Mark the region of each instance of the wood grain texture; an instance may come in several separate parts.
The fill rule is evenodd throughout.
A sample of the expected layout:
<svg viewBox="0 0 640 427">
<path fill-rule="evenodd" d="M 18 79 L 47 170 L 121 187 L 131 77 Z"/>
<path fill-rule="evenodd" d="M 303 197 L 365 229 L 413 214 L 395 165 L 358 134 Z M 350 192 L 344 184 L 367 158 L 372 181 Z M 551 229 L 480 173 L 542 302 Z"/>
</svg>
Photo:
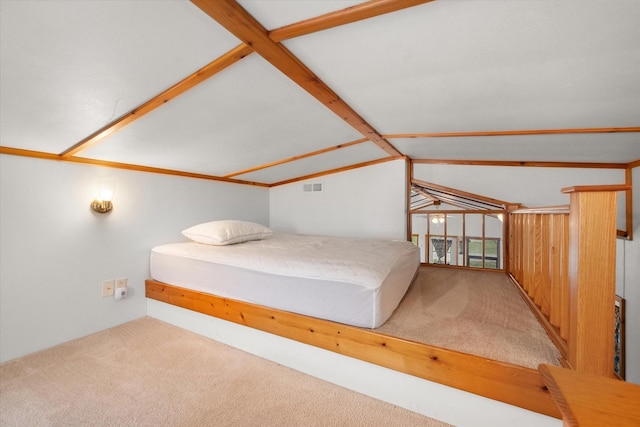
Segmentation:
<svg viewBox="0 0 640 427">
<path fill-rule="evenodd" d="M 561 217 L 562 223 L 562 231 L 561 260 L 560 264 L 561 270 L 560 286 L 561 288 L 560 293 L 561 297 L 560 306 L 561 313 L 560 328 L 560 334 L 563 339 L 568 341 L 569 337 L 569 330 L 570 318 L 569 314 L 570 310 L 569 301 L 569 233 L 570 215 L 564 215 Z M 567 352 L 565 357 L 569 358 Z"/>
<path fill-rule="evenodd" d="M 539 369 L 552 395 L 562 414 L 565 426 L 596 427 L 627 427 L 640 425 L 640 386 L 614 379 L 577 372 L 573 370 L 546 365 L 541 365 Z"/>
<path fill-rule="evenodd" d="M 496 205 L 496 208 L 500 208 L 512 205 L 512 203 L 484 196 L 477 194 L 462 191 L 441 185 L 416 179 L 412 179 L 412 184 L 425 187 L 430 188 L 447 193 L 455 194 L 461 197 L 467 197 L 485 202 L 489 204 Z"/>
<path fill-rule="evenodd" d="M 185 289 L 151 280 L 146 280 L 146 297 L 150 298 L 301 342 L 412 375 L 421 378 L 558 418 L 561 415 L 542 381 L 541 375 L 535 370 L 454 351 L 380 334 L 373 330 L 358 328 L 333 322 L 219 297 Z"/>
<path fill-rule="evenodd" d="M 320 172 L 307 175 L 291 179 L 276 182 L 270 185 L 270 187 L 274 187 L 278 186 L 320 177 L 346 171 L 353 170 L 358 168 L 365 167 L 397 160 L 406 160 L 406 157 L 387 157 L 380 159 L 361 163 Z"/>
<path fill-rule="evenodd" d="M 278 42 L 297 37 L 351 23 L 400 10 L 433 1 L 434 0 L 372 0 L 357 5 L 291 24 L 271 31 L 269 35 L 273 41 Z"/>
<path fill-rule="evenodd" d="M 569 364 L 578 371 L 613 377 L 614 343 L 614 313 L 615 291 L 616 247 L 616 193 L 615 186 L 601 186 L 599 190 L 585 186 L 570 189 L 569 259 L 568 271 L 569 283 L 570 328 L 569 333 Z"/>
<path fill-rule="evenodd" d="M 488 160 L 471 160 L 449 159 L 413 159 L 414 164 L 435 164 L 456 165 L 479 166 L 492 166 L 515 167 L 555 167 L 560 168 L 615 169 L 626 169 L 628 165 L 625 163 L 610 163 L 576 162 L 551 162 L 529 161 L 510 161 Z"/>
<path fill-rule="evenodd" d="M 426 138 L 449 137 L 466 137 L 489 136 L 507 136 L 530 135 L 546 135 L 569 134 L 591 134 L 614 133 L 635 133 L 640 132 L 640 127 L 610 127 L 606 128 L 574 128 L 552 129 L 507 130 L 483 131 L 451 132 L 423 133 L 399 134 L 391 134 L 383 135 L 387 138 Z"/>
<path fill-rule="evenodd" d="M 225 178 L 228 178 L 253 172 L 271 167 L 280 165 L 310 157 L 326 153 L 360 144 L 369 140 L 364 138 L 335 146 L 295 156 L 255 167 L 246 169 L 228 174 L 224 175 Z"/>
<path fill-rule="evenodd" d="M 57 154 L 0 146 L 0 154 L 12 155 L 51 160 L 93 165 L 135 171 L 150 173 L 179 176 L 183 177 L 208 180 L 263 187 L 269 187 L 268 184 L 250 181 L 215 176 L 182 171 L 151 167 L 125 163 L 106 161 L 94 159 L 72 156 L 63 157 Z"/>
<path fill-rule="evenodd" d="M 523 297 L 564 357 L 568 357 L 568 335 L 570 321 L 569 317 L 568 288 L 566 273 L 568 261 L 568 226 L 569 215 L 564 206 L 536 209 L 519 209 L 509 214 L 509 225 L 510 229 L 509 242 L 514 255 L 509 259 L 508 273 L 521 292 Z"/>
</svg>

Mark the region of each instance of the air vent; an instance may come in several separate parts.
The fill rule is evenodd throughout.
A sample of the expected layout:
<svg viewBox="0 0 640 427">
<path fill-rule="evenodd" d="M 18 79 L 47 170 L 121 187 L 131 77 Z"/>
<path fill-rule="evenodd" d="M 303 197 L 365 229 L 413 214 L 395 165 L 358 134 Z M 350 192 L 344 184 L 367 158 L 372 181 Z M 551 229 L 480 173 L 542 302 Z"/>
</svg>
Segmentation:
<svg viewBox="0 0 640 427">
<path fill-rule="evenodd" d="M 321 183 L 314 183 L 312 184 L 304 184 L 303 187 L 303 191 L 306 192 L 322 192 L 323 190 L 323 184 Z"/>
</svg>

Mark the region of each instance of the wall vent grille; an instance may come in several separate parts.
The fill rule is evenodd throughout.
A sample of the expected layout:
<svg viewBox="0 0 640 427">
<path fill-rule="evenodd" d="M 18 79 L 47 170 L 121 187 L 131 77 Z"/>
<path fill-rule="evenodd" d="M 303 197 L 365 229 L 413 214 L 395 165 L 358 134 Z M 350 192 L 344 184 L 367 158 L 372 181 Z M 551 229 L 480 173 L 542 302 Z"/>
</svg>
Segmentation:
<svg viewBox="0 0 640 427">
<path fill-rule="evenodd" d="M 322 192 L 323 190 L 323 184 L 321 183 L 311 183 L 309 184 L 304 184 L 303 187 L 303 191 L 306 192 Z"/>
</svg>

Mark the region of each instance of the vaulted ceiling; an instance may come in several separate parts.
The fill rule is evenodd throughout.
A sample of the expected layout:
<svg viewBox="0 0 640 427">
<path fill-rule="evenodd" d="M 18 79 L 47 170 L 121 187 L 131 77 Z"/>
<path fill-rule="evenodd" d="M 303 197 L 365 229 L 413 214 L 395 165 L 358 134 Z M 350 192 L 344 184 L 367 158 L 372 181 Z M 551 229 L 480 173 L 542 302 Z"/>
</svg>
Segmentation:
<svg viewBox="0 0 640 427">
<path fill-rule="evenodd" d="M 413 0 L 334 1 L 314 0 L 158 0 L 138 1 L 0 0 L 0 152 L 213 178 L 274 185 L 309 176 L 402 157 L 442 162 L 589 163 L 627 164 L 640 159 L 640 2 L 636 0 L 597 1 Z"/>
</svg>

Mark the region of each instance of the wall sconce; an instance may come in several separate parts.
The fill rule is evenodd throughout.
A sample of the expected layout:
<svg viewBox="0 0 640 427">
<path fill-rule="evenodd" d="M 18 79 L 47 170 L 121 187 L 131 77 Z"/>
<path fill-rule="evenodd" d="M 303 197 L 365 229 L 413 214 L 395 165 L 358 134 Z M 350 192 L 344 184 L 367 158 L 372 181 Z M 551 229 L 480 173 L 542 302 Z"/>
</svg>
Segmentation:
<svg viewBox="0 0 640 427">
<path fill-rule="evenodd" d="M 97 196 L 95 200 L 91 203 L 91 207 L 93 211 L 103 214 L 111 211 L 113 207 L 112 200 L 114 192 L 114 186 L 112 182 L 101 181 L 98 185 L 97 192 Z"/>
</svg>

